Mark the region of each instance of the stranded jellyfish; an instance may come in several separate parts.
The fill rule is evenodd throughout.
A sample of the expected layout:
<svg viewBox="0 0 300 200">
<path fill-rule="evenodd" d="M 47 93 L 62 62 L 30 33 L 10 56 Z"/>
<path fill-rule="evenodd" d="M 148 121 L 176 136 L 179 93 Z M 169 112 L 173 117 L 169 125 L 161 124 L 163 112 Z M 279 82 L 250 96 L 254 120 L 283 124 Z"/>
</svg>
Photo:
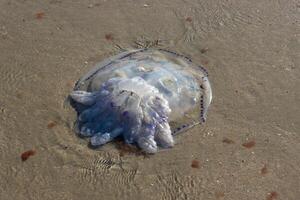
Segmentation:
<svg viewBox="0 0 300 200">
<path fill-rule="evenodd" d="M 180 132 L 185 131 L 195 125 L 205 122 L 207 115 L 208 108 L 211 102 L 212 94 L 207 72 L 203 67 L 195 64 L 188 58 L 173 52 L 161 49 L 140 49 L 123 52 L 105 60 L 98 64 L 78 81 L 70 95 L 71 104 L 77 113 L 77 120 L 75 124 L 75 129 L 78 134 L 83 137 L 89 137 L 92 146 L 101 146 L 119 136 L 123 137 L 124 141 L 129 144 L 136 144 L 144 151 L 148 153 L 156 153 L 159 148 L 168 148 L 174 146 L 174 141 L 173 136 Z"/>
</svg>

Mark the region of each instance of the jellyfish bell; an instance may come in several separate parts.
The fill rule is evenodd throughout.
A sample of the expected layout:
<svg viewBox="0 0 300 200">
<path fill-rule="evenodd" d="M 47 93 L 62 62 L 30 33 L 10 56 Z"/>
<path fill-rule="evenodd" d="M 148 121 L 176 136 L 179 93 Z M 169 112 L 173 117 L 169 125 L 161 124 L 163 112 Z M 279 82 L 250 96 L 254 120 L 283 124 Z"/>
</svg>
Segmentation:
<svg viewBox="0 0 300 200">
<path fill-rule="evenodd" d="M 212 99 L 212 93 L 206 70 L 202 67 L 195 64 L 188 58 L 173 52 L 160 49 L 140 49 L 123 52 L 98 64 L 84 76 L 78 80 L 70 96 L 72 103 L 71 105 L 76 109 L 78 115 L 77 120 L 77 129 L 80 134 L 87 137 L 91 137 L 91 144 L 95 146 L 101 146 L 119 136 L 123 136 L 126 143 L 135 143 L 143 150 L 149 153 L 154 153 L 158 151 L 158 147 L 167 148 L 172 147 L 174 143 L 173 135 L 186 130 L 195 125 L 205 121 L 207 116 L 207 111 Z"/>
</svg>

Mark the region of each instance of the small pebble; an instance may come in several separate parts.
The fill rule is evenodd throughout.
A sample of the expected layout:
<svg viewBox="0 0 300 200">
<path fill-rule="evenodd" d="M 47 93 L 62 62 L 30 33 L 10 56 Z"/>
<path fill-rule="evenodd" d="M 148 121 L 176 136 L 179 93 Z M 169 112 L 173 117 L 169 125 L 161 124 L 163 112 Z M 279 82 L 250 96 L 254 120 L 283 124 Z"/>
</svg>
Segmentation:
<svg viewBox="0 0 300 200">
<path fill-rule="evenodd" d="M 187 17 L 186 20 L 188 22 L 192 22 L 192 17 Z"/>
<path fill-rule="evenodd" d="M 198 160 L 192 160 L 191 167 L 194 168 L 199 168 L 200 166 L 200 164 Z"/>
<path fill-rule="evenodd" d="M 264 165 L 264 166 L 261 170 L 261 174 L 264 175 L 268 173 L 268 170 L 266 165 Z"/>
<path fill-rule="evenodd" d="M 114 39 L 112 34 L 110 33 L 106 34 L 105 35 L 105 39 L 109 41 L 112 41 Z"/>
<path fill-rule="evenodd" d="M 207 48 L 203 48 L 199 51 L 203 54 L 205 53 L 210 49 Z"/>
<path fill-rule="evenodd" d="M 29 157 L 35 155 L 36 151 L 35 153 L 35 150 L 30 150 L 23 152 L 21 155 L 21 157 L 22 161 L 26 161 Z"/>
<path fill-rule="evenodd" d="M 233 144 L 236 143 L 232 140 L 228 138 L 224 138 L 222 141 L 224 143 L 229 144 Z"/>
<path fill-rule="evenodd" d="M 44 17 L 45 13 L 43 12 L 40 12 L 36 13 L 35 17 L 36 15 L 36 19 L 42 19 Z"/>
<path fill-rule="evenodd" d="M 268 193 L 268 195 L 266 199 L 267 200 L 273 200 L 277 199 L 279 195 L 276 191 L 271 191 L 273 192 Z"/>
<path fill-rule="evenodd" d="M 256 141 L 248 141 L 250 142 L 243 143 L 242 146 L 244 146 L 246 148 L 250 148 L 254 147 L 256 143 L 254 142 Z"/>
<path fill-rule="evenodd" d="M 50 129 L 56 126 L 58 124 L 54 121 L 52 121 L 48 123 L 47 128 Z"/>
</svg>

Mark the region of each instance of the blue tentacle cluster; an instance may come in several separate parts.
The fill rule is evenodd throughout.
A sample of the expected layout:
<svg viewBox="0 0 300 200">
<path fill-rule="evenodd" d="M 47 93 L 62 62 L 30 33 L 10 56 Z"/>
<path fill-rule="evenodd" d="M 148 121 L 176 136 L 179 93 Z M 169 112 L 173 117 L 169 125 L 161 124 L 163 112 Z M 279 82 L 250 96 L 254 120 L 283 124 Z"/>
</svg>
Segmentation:
<svg viewBox="0 0 300 200">
<path fill-rule="evenodd" d="M 123 135 L 124 139 L 127 143 L 136 143 L 144 150 L 149 153 L 155 153 L 157 150 L 157 143 L 164 147 L 171 147 L 174 143 L 171 134 L 170 127 L 166 125 L 170 111 L 168 103 L 159 93 L 157 89 L 147 84 L 141 77 L 136 77 L 131 79 L 123 78 L 113 78 L 104 83 L 101 87 L 99 91 L 93 92 L 75 91 L 70 94 L 71 98 L 78 104 L 83 104 L 86 108 L 78 113 L 77 126 L 78 133 L 82 136 L 87 137 L 91 137 L 91 145 L 95 146 L 99 146 L 109 142 L 119 135 Z"/>
</svg>

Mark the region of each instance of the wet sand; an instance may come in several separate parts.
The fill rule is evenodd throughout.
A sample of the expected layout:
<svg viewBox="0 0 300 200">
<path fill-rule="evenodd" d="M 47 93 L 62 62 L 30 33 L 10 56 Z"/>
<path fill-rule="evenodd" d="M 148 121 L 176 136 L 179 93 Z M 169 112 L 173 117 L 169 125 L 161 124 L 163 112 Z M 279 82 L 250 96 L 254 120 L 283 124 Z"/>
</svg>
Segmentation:
<svg viewBox="0 0 300 200">
<path fill-rule="evenodd" d="M 292 0 L 261 1 L 232 0 L 156 0 L 150 1 L 118 0 L 93 0 L 69 1 L 53 0 L 42 2 L 27 0 L 0 0 L 0 176 L 0 200 L 37 200 L 130 199 L 183 199 L 270 200 L 274 199 L 295 200 L 300 197 L 300 104 L 300 80 L 300 2 Z M 95 64 L 108 56 L 118 53 L 121 48 L 127 49 L 141 46 L 150 46 L 172 50 L 190 57 L 197 63 L 204 65 L 209 72 L 213 91 L 213 102 L 209 110 L 207 123 L 176 137 L 176 145 L 173 149 L 162 151 L 153 156 L 145 156 L 130 152 L 114 142 L 96 150 L 87 147 L 88 142 L 75 136 L 71 128 L 75 114 L 64 102 L 75 81 Z M 25 154 L 21 160 L 21 153 L 33 149 L 28 160 Z"/>
</svg>

